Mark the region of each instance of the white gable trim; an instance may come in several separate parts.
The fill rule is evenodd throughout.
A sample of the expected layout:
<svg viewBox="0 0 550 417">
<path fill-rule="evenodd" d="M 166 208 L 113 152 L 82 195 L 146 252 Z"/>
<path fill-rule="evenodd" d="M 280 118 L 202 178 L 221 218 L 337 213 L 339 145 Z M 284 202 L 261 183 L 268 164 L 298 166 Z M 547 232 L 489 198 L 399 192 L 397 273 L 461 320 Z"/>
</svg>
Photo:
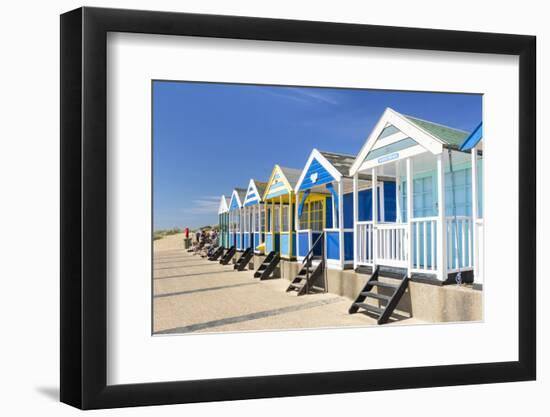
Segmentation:
<svg viewBox="0 0 550 417">
<path fill-rule="evenodd" d="M 297 193 L 304 180 L 307 172 L 310 166 L 314 159 L 317 159 L 320 164 L 334 177 L 336 181 L 340 182 L 342 175 L 317 149 L 313 149 L 307 161 L 305 166 L 302 171 L 298 181 L 294 189 Z"/>
<path fill-rule="evenodd" d="M 229 210 L 226 197 L 224 196 L 226 195 L 222 195 L 219 207 L 218 214 L 221 214 L 226 212 L 229 211 Z"/>
<path fill-rule="evenodd" d="M 232 204 L 233 198 L 236 198 L 239 208 L 242 208 L 242 203 L 238 194 L 237 190 L 233 190 L 233 191 L 229 206 L 233 205 Z"/>
<path fill-rule="evenodd" d="M 247 203 L 249 200 L 249 194 L 251 194 L 249 191 L 252 186 L 254 192 L 255 192 L 258 197 L 258 202 L 261 202 L 263 196 L 261 195 L 260 194 L 258 190 L 254 179 L 250 179 L 249 184 L 247 188 L 247 194 L 246 194 L 244 203 Z"/>
<path fill-rule="evenodd" d="M 433 154 L 438 154 L 442 152 L 443 148 L 443 144 L 439 139 L 420 128 L 408 120 L 403 116 L 390 108 L 387 108 L 375 126 L 350 169 L 350 176 L 356 175 L 369 153 L 373 148 L 379 136 L 388 123 L 394 126 L 407 136 L 411 138 Z"/>
</svg>

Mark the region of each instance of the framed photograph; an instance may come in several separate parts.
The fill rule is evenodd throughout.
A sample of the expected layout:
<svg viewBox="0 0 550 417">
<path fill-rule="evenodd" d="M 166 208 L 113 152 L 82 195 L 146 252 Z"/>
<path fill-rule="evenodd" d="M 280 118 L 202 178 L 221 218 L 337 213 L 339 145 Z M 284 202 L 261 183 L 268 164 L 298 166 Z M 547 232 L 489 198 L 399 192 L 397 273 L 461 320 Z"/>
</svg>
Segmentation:
<svg viewBox="0 0 550 417">
<path fill-rule="evenodd" d="M 61 15 L 61 401 L 83 409 L 197 402 L 533 380 L 536 376 L 536 148 L 535 37 L 530 36 L 226 16 L 93 8 L 81 8 Z"/>
</svg>

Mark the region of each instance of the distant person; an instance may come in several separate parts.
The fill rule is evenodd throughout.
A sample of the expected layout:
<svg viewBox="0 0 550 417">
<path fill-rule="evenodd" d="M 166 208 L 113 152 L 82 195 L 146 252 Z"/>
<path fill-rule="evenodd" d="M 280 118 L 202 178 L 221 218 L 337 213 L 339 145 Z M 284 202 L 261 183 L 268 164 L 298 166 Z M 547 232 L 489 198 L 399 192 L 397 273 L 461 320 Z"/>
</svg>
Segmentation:
<svg viewBox="0 0 550 417">
<path fill-rule="evenodd" d="M 189 229 L 187 226 L 184 231 L 185 240 L 186 239 L 190 238 L 189 237 Z"/>
</svg>

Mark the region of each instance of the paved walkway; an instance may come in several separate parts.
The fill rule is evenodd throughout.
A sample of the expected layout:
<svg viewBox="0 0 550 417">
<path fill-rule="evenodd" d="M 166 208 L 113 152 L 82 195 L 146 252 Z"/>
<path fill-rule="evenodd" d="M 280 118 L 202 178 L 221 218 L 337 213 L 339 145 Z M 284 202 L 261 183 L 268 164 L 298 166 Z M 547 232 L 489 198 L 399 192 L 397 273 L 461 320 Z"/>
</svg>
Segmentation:
<svg viewBox="0 0 550 417">
<path fill-rule="evenodd" d="M 297 297 L 295 293 L 285 293 L 288 283 L 287 279 L 261 280 L 253 278 L 253 271 L 235 272 L 232 265 L 225 266 L 186 252 L 183 248 L 182 235 L 174 235 L 154 242 L 154 301 L 154 333 L 160 334 L 200 332 L 247 331 L 331 327 L 376 325 L 375 319 L 364 314 L 347 314 L 351 300 L 331 294 L 317 294 Z M 415 319 L 407 319 L 398 323 L 410 323 Z"/>
</svg>

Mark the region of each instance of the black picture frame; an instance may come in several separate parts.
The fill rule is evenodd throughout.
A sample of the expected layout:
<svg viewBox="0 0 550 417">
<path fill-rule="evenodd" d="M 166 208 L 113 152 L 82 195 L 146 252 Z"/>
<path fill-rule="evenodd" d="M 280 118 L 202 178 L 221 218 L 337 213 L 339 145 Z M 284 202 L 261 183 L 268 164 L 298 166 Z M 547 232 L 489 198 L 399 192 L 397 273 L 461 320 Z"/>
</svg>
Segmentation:
<svg viewBox="0 0 550 417">
<path fill-rule="evenodd" d="M 536 38 L 532 36 L 287 20 L 164 12 L 93 8 L 85 7 L 63 14 L 61 18 L 61 298 L 61 401 L 79 408 L 88 409 L 323 394 L 532 380 L 536 377 Z M 109 386 L 106 382 L 107 368 L 107 180 L 106 42 L 108 32 L 120 32 L 276 41 L 517 55 L 519 59 L 519 277 L 519 361 L 491 363 L 249 377 Z"/>
</svg>

